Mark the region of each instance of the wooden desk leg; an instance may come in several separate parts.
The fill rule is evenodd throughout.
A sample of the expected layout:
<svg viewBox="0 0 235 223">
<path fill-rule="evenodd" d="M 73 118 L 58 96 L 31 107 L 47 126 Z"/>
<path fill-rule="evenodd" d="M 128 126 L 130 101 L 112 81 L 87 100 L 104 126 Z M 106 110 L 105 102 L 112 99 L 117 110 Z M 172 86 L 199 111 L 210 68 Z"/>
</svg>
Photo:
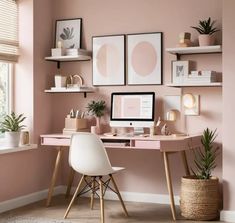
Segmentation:
<svg viewBox="0 0 235 223">
<path fill-rule="evenodd" d="M 173 220 L 176 220 L 176 214 L 174 198 L 173 190 L 172 185 L 171 176 L 169 166 L 168 154 L 167 152 L 163 152 L 164 160 L 165 171 L 167 184 L 169 196 L 170 197 L 170 201 L 171 209 Z"/>
<path fill-rule="evenodd" d="M 54 169 L 52 177 L 51 182 L 48 193 L 47 201 L 46 202 L 46 206 L 49 206 L 50 204 L 53 192 L 57 177 L 60 163 L 61 161 L 62 153 L 62 149 L 63 148 L 59 147 L 56 160 Z"/>
<path fill-rule="evenodd" d="M 190 175 L 190 172 L 187 160 L 186 151 L 184 150 L 185 151 L 181 151 L 181 155 L 184 167 L 185 171 L 186 176 L 187 175 Z"/>
<path fill-rule="evenodd" d="M 70 171 L 68 181 L 66 193 L 66 198 L 68 198 L 70 194 L 71 189 L 74 178 L 75 172 L 73 168 L 71 167 L 70 166 Z"/>
</svg>

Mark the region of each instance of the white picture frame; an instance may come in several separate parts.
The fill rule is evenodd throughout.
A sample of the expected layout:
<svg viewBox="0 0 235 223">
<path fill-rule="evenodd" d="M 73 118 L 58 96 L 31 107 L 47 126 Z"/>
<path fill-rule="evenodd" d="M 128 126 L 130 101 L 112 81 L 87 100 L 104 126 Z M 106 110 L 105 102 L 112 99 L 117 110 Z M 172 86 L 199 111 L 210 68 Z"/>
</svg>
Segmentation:
<svg viewBox="0 0 235 223">
<path fill-rule="evenodd" d="M 96 36 L 92 37 L 93 56 L 92 69 L 92 78 L 93 86 L 114 86 L 125 85 L 125 35 L 108 35 L 104 36 Z"/>
<path fill-rule="evenodd" d="M 172 83 L 175 84 L 180 84 L 184 82 L 184 77 L 188 76 L 189 74 L 189 61 L 172 61 Z"/>
<path fill-rule="evenodd" d="M 81 42 L 82 22 L 82 18 L 75 18 L 73 19 L 66 19 L 56 20 L 55 33 L 55 48 L 62 48 L 60 47 L 67 49 L 71 48 L 75 48 L 76 49 L 81 48 Z"/>
<path fill-rule="evenodd" d="M 128 66 L 127 70 L 128 74 L 128 85 L 162 85 L 162 32 L 154 32 L 152 33 L 130 34 L 127 35 L 127 62 Z"/>
</svg>

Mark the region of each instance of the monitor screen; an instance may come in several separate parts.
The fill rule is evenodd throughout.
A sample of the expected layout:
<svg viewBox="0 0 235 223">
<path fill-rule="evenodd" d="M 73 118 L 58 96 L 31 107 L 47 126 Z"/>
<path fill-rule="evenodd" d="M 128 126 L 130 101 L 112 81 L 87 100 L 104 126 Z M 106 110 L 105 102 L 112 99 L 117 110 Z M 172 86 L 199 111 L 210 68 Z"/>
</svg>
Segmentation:
<svg viewBox="0 0 235 223">
<path fill-rule="evenodd" d="M 119 92 L 115 93 L 112 93 L 111 98 L 111 115 L 110 120 L 111 118 L 111 126 L 113 125 L 117 126 L 119 124 L 112 122 L 113 121 L 127 121 L 127 124 L 123 122 L 123 126 L 134 126 L 135 122 L 133 121 L 138 121 L 143 123 L 145 121 L 154 121 L 154 115 L 155 93 L 153 92 Z M 141 123 L 137 124 L 140 125 Z M 120 125 L 122 125 L 121 122 Z"/>
</svg>

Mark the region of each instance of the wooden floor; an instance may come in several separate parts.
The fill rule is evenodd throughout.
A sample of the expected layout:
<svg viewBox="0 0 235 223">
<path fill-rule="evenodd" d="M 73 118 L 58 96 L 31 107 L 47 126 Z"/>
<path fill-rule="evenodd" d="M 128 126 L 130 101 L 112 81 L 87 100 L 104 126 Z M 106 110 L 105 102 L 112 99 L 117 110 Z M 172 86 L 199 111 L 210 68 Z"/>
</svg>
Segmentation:
<svg viewBox="0 0 235 223">
<path fill-rule="evenodd" d="M 147 203 L 125 202 L 128 211 L 130 216 L 129 219 L 125 217 L 120 204 L 119 201 L 105 201 L 105 219 L 107 223 L 150 223 L 163 222 L 167 223 L 170 222 L 174 222 L 171 217 L 170 206 L 168 205 L 151 204 Z M 47 208 L 45 206 L 45 200 L 20 208 L 4 213 L 0 215 L 0 220 L 7 217 L 12 216 L 38 217 L 43 218 L 51 218 L 59 220 L 62 220 L 64 214 L 69 202 L 69 199 L 65 199 L 61 194 L 60 196 L 53 197 L 51 206 Z M 99 223 L 100 219 L 99 200 L 95 200 L 94 210 L 90 210 L 88 198 L 79 198 L 72 207 L 71 211 L 68 216 L 69 222 L 78 223 Z M 184 223 L 191 223 L 195 221 L 184 220 L 180 215 L 179 209 L 177 209 L 177 222 Z M 220 222 L 218 221 L 209 221 L 212 222 Z M 201 221 L 196 221 L 198 223 Z"/>
</svg>

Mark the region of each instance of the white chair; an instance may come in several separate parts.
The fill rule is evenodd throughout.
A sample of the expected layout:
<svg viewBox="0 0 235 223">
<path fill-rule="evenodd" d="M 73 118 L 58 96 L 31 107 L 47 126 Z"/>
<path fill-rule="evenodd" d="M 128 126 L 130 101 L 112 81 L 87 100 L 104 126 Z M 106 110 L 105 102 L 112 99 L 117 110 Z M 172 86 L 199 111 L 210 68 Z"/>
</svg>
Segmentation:
<svg viewBox="0 0 235 223">
<path fill-rule="evenodd" d="M 95 134 L 89 133 L 77 133 L 72 135 L 70 148 L 69 155 L 69 162 L 72 168 L 77 172 L 81 173 L 82 176 L 74 194 L 64 216 L 66 218 L 76 197 L 80 194 L 85 191 L 85 188 L 79 192 L 83 181 L 86 183 L 86 188 L 88 187 L 91 192 L 91 209 L 93 208 L 93 204 L 94 194 L 98 195 L 100 199 L 101 217 L 101 222 L 104 223 L 104 199 L 103 201 L 104 194 L 107 188 L 109 188 L 116 193 L 121 203 L 123 209 L 126 216 L 129 216 L 117 186 L 112 175 L 115 173 L 124 169 L 123 167 L 112 167 L 102 142 Z M 109 186 L 110 180 L 113 183 L 114 189 Z M 103 179 L 104 176 L 108 176 L 108 181 Z M 99 196 L 95 191 L 100 190 Z"/>
</svg>

